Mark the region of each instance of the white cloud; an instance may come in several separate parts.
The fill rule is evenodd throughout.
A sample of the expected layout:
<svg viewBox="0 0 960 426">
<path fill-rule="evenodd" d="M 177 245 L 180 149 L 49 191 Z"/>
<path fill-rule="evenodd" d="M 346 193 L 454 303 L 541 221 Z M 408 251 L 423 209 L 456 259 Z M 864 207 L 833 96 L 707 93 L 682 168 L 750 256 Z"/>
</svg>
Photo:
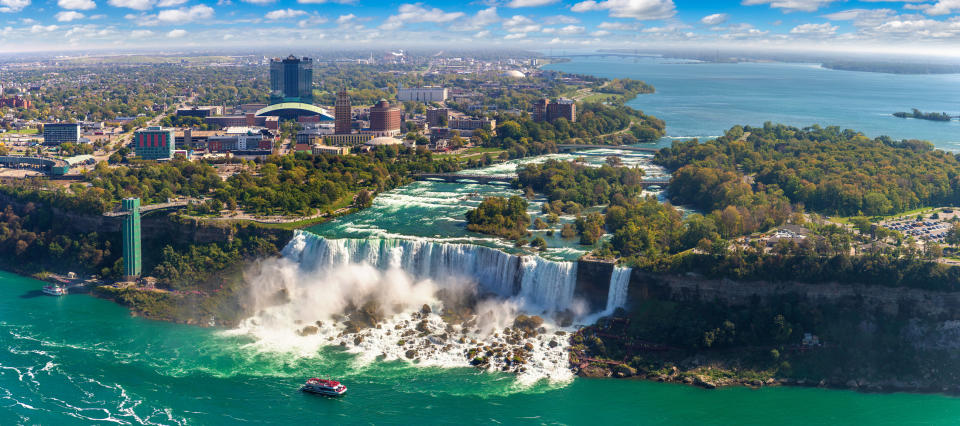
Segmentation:
<svg viewBox="0 0 960 426">
<path fill-rule="evenodd" d="M 31 4 L 31 0 L 0 0 L 0 13 L 15 13 L 20 11 Z"/>
<path fill-rule="evenodd" d="M 496 6 L 478 11 L 474 17 L 465 19 L 455 25 L 451 26 L 451 30 L 473 31 L 482 29 L 501 20 L 497 13 Z"/>
<path fill-rule="evenodd" d="M 276 0 L 242 0 L 243 2 L 258 5 L 265 5 L 273 3 Z"/>
<path fill-rule="evenodd" d="M 438 8 L 427 9 L 420 3 L 415 4 L 404 4 L 399 7 L 398 14 L 390 16 L 380 27 L 381 29 L 390 30 L 398 29 L 408 23 L 446 23 L 465 16 L 464 12 L 445 12 Z"/>
<path fill-rule="evenodd" d="M 329 21 L 327 18 L 322 16 L 312 16 L 298 22 L 298 26 L 301 28 L 306 28 L 323 24 Z"/>
<path fill-rule="evenodd" d="M 932 16 L 944 15 L 952 13 L 957 10 L 960 10 L 960 0 L 940 0 L 931 6 L 924 9 L 926 13 Z"/>
<path fill-rule="evenodd" d="M 36 33 L 51 32 L 56 31 L 59 27 L 56 25 L 51 25 L 45 26 L 37 24 L 30 27 L 30 32 L 32 33 Z"/>
<path fill-rule="evenodd" d="M 336 23 L 340 25 L 342 25 L 353 21 L 356 17 L 357 16 L 351 13 L 350 14 L 342 15 L 337 18 Z"/>
<path fill-rule="evenodd" d="M 506 5 L 506 7 L 513 8 L 533 7 L 537 7 L 552 4 L 557 2 L 559 0 L 510 0 Z"/>
<path fill-rule="evenodd" d="M 181 38 L 187 35 L 187 31 L 186 31 L 182 29 L 175 29 L 168 32 L 166 36 L 169 38 Z"/>
<path fill-rule="evenodd" d="M 573 25 L 569 25 L 561 28 L 545 28 L 542 32 L 549 34 L 572 35 L 583 33 L 586 27 Z"/>
<path fill-rule="evenodd" d="M 609 30 L 637 30 L 641 25 L 637 23 L 613 22 L 601 22 L 598 26 L 598 28 Z"/>
<path fill-rule="evenodd" d="M 149 30 L 135 30 L 130 33 L 130 37 L 136 39 L 149 37 L 154 35 L 154 32 Z"/>
<path fill-rule="evenodd" d="M 658 20 L 673 17 L 676 13 L 676 9 L 672 0 L 607 0 L 603 1 L 587 0 L 575 4 L 571 9 L 573 12 L 583 12 L 607 10 L 611 17 L 624 18 L 631 18 L 639 20 Z"/>
<path fill-rule="evenodd" d="M 205 5 L 198 5 L 190 8 L 171 9 L 160 11 L 157 15 L 157 20 L 166 23 L 180 23 L 212 18 L 214 14 L 214 9 Z"/>
<path fill-rule="evenodd" d="M 556 15 L 543 18 L 542 21 L 544 25 L 574 24 L 580 23 L 580 20 L 574 17 L 563 15 Z"/>
<path fill-rule="evenodd" d="M 504 38 L 506 40 L 511 40 L 522 39 L 526 37 L 526 33 L 509 33 L 511 34 L 507 34 Z"/>
<path fill-rule="evenodd" d="M 153 6 L 153 0 L 108 0 L 108 4 L 115 7 L 119 7 L 132 9 L 137 10 L 150 10 Z"/>
<path fill-rule="evenodd" d="M 599 30 L 591 33 L 591 36 L 598 37 L 602 37 L 612 34 L 608 31 L 604 30 Z"/>
<path fill-rule="evenodd" d="M 305 15 L 308 13 L 302 10 L 296 10 L 287 8 L 289 9 L 282 9 L 271 11 L 264 16 L 269 20 L 277 20 L 288 19 Z"/>
<path fill-rule="evenodd" d="M 512 33 L 517 33 L 536 32 L 541 30 L 541 26 L 537 24 L 531 19 L 521 15 L 515 15 L 502 23 L 503 28 Z"/>
<path fill-rule="evenodd" d="M 56 14 L 55 17 L 58 22 L 69 22 L 80 19 L 82 19 L 86 16 L 82 13 L 74 11 L 61 11 Z"/>
<path fill-rule="evenodd" d="M 817 36 L 834 35 L 838 27 L 828 23 L 816 24 L 809 23 L 796 26 L 790 32 L 791 34 L 798 35 L 819 35 Z"/>
<path fill-rule="evenodd" d="M 822 7 L 826 6 L 835 1 L 836 0 L 744 0 L 741 4 L 747 6 L 769 4 L 771 8 L 776 8 L 783 9 L 784 13 L 797 11 L 813 12 Z"/>
<path fill-rule="evenodd" d="M 473 37 L 476 38 L 486 38 L 490 36 L 491 34 L 491 32 L 486 30 L 484 31 L 480 31 L 474 34 Z"/>
<path fill-rule="evenodd" d="M 722 24 L 729 19 L 729 15 L 725 13 L 719 13 L 717 14 L 712 14 L 704 17 L 700 20 L 701 24 L 713 26 Z"/>
<path fill-rule="evenodd" d="M 163 8 L 166 7 L 172 7 L 181 5 L 187 2 L 189 0 L 161 0 L 157 3 L 157 7 Z"/>
<path fill-rule="evenodd" d="M 298 3 L 303 4 L 322 4 L 330 2 L 330 3 L 347 4 L 355 4 L 358 0 L 297 0 Z"/>
<path fill-rule="evenodd" d="M 61 8 L 71 10 L 90 10 L 96 8 L 96 3 L 92 0 L 58 0 L 57 4 Z"/>
</svg>

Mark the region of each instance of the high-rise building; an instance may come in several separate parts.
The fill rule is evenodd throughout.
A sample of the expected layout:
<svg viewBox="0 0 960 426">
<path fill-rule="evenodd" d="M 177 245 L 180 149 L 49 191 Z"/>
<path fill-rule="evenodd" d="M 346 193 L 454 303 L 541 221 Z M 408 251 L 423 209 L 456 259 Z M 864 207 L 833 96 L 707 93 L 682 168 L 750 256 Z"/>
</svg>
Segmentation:
<svg viewBox="0 0 960 426">
<path fill-rule="evenodd" d="M 377 104 L 370 108 L 370 131 L 383 135 L 394 134 L 399 133 L 401 126 L 401 111 L 399 107 L 393 107 L 386 99 L 381 99 Z"/>
<path fill-rule="evenodd" d="M 126 198 L 122 200 L 122 209 L 126 214 L 123 218 L 122 229 L 123 247 L 122 245 L 123 257 L 124 275 L 126 280 L 133 280 L 141 274 L 142 263 L 141 250 L 140 202 L 140 198 Z"/>
<path fill-rule="evenodd" d="M 430 108 L 426 110 L 426 119 L 428 126 L 433 127 L 446 126 L 449 120 L 449 110 L 446 108 Z"/>
<path fill-rule="evenodd" d="M 146 160 L 168 159 L 173 157 L 173 153 L 175 145 L 175 134 L 173 129 L 155 126 L 145 129 L 136 131 L 134 135 L 134 140 L 133 144 L 136 155 Z"/>
<path fill-rule="evenodd" d="M 335 108 L 335 134 L 349 134 L 352 130 L 352 110 L 349 95 L 345 89 L 341 89 L 336 95 Z"/>
<path fill-rule="evenodd" d="M 398 87 L 398 93 L 397 97 L 399 101 L 428 102 L 442 102 L 446 100 L 448 96 L 448 91 L 445 87 L 431 86 L 425 86 L 427 87 L 411 88 Z"/>
<path fill-rule="evenodd" d="M 312 82 L 313 76 L 312 59 L 307 57 L 299 58 L 291 55 L 284 59 L 277 58 L 271 59 L 270 66 L 271 98 L 271 103 L 292 102 L 300 102 L 309 104 L 313 103 Z"/>
<path fill-rule="evenodd" d="M 534 104 L 533 115 L 534 121 L 547 121 L 552 122 L 559 118 L 563 118 L 571 122 L 576 121 L 576 105 L 574 100 L 561 98 L 552 104 L 549 99 L 541 99 Z"/>
<path fill-rule="evenodd" d="M 77 143 L 80 137 L 80 127 L 78 123 L 48 123 L 43 126 L 44 145 L 59 145 L 63 143 Z"/>
</svg>

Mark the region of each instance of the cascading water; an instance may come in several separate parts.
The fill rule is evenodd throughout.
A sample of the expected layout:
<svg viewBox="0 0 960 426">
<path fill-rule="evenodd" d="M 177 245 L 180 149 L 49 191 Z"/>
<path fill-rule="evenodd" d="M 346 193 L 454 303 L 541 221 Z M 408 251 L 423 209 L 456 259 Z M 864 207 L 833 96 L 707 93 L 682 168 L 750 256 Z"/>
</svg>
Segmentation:
<svg viewBox="0 0 960 426">
<path fill-rule="evenodd" d="M 618 308 L 625 307 L 627 301 L 628 289 L 632 268 L 615 267 L 611 275 L 606 308 L 604 312 L 611 313 Z"/>
</svg>

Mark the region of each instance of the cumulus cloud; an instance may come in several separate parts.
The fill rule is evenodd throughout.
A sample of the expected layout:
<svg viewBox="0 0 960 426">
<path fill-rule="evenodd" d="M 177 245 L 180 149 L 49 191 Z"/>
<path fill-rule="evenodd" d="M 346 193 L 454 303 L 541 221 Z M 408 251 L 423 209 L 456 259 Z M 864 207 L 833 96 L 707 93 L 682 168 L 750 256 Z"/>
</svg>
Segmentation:
<svg viewBox="0 0 960 426">
<path fill-rule="evenodd" d="M 574 17 L 563 15 L 555 15 L 553 16 L 549 16 L 542 19 L 543 24 L 546 25 L 572 24 L 576 24 L 580 23 L 580 20 Z"/>
<path fill-rule="evenodd" d="M 521 15 L 515 15 L 502 23 L 503 28 L 509 32 L 514 33 L 536 32 L 541 30 L 541 26 L 529 18 Z"/>
<path fill-rule="evenodd" d="M 944 15 L 952 13 L 955 11 L 960 10 L 960 0 L 940 0 L 931 6 L 924 9 L 926 13 L 933 16 Z"/>
<path fill-rule="evenodd" d="M 166 23 L 180 23 L 212 18 L 214 14 L 214 9 L 205 5 L 198 5 L 189 8 L 171 9 L 160 11 L 157 15 L 157 20 Z"/>
<path fill-rule="evenodd" d="M 0 13 L 15 13 L 20 11 L 31 4 L 31 0 L 0 0 Z"/>
<path fill-rule="evenodd" d="M 785 13 L 798 11 L 813 12 L 822 7 L 826 6 L 835 1 L 836 0 L 743 0 L 742 5 L 762 5 L 767 4 L 772 8 L 782 9 Z"/>
<path fill-rule="evenodd" d="M 82 19 L 86 16 L 82 13 L 74 11 L 62 11 L 55 14 L 55 19 L 59 22 L 70 22 L 76 20 Z"/>
<path fill-rule="evenodd" d="M 487 30 L 483 31 L 480 31 L 474 34 L 473 37 L 476 38 L 486 38 L 490 36 L 491 34 L 491 32 Z"/>
<path fill-rule="evenodd" d="M 137 10 L 150 10 L 153 6 L 153 0 L 108 0 L 108 4 L 115 7 L 127 8 Z"/>
<path fill-rule="evenodd" d="M 504 38 L 506 40 L 513 40 L 522 39 L 526 37 L 526 33 L 509 33 L 511 34 L 507 34 Z"/>
<path fill-rule="evenodd" d="M 287 8 L 289 9 L 280 9 L 269 12 L 264 16 L 269 20 L 280 20 L 293 18 L 305 15 L 308 13 L 302 10 L 296 10 Z"/>
<path fill-rule="evenodd" d="M 510 0 L 506 5 L 506 7 L 512 8 L 533 7 L 537 7 L 552 4 L 557 2 L 559 0 Z"/>
<path fill-rule="evenodd" d="M 822 36 L 835 34 L 838 27 L 828 23 L 816 24 L 809 23 L 796 26 L 790 32 L 791 34 L 798 35 L 813 35 Z"/>
<path fill-rule="evenodd" d="M 321 16 L 312 16 L 298 22 L 298 26 L 301 28 L 306 28 L 326 23 L 329 20 L 325 17 Z"/>
<path fill-rule="evenodd" d="M 718 14 L 712 14 L 704 17 L 699 21 L 703 24 L 713 26 L 722 24 L 729 19 L 729 15 L 725 13 L 716 13 Z"/>
<path fill-rule="evenodd" d="M 637 23 L 611 22 L 601 22 L 598 26 L 599 28 L 607 30 L 635 30 L 639 29 L 641 25 Z"/>
<path fill-rule="evenodd" d="M 154 32 L 149 30 L 135 30 L 130 33 L 130 37 L 133 38 L 137 39 L 149 37 L 154 35 Z"/>
<path fill-rule="evenodd" d="M 187 2 L 187 0 L 161 0 L 157 3 L 157 7 L 162 7 L 160 8 L 168 7 L 172 7 L 181 5 Z"/>
<path fill-rule="evenodd" d="M 398 14 L 390 16 L 380 27 L 381 29 L 390 30 L 398 29 L 409 23 L 446 23 L 465 16 L 464 12 L 446 12 L 438 8 L 434 8 L 430 9 L 423 6 L 421 2 L 416 4 L 404 4 L 399 7 Z"/>
<path fill-rule="evenodd" d="M 187 31 L 182 29 L 175 29 L 168 32 L 166 36 L 169 38 L 181 38 L 187 35 Z"/>
<path fill-rule="evenodd" d="M 631 18 L 639 20 L 655 20 L 666 19 L 672 17 L 676 14 L 676 9 L 672 0 L 605 0 L 599 1 L 591 0 L 587 0 L 575 4 L 571 9 L 573 12 L 583 12 L 607 10 L 611 17 L 624 18 Z"/>
<path fill-rule="evenodd" d="M 90 10 L 96 8 L 96 3 L 92 0 L 58 0 L 57 4 L 61 8 L 71 10 Z"/>
<path fill-rule="evenodd" d="M 463 24 L 457 23 L 459 24 L 450 27 L 454 30 L 473 31 L 484 28 L 501 20 L 497 13 L 496 6 L 478 11 L 474 17 L 463 20 Z"/>
<path fill-rule="evenodd" d="M 548 34 L 573 35 L 578 34 L 585 32 L 585 27 L 573 25 L 569 25 L 564 27 L 558 28 L 545 28 L 542 32 Z"/>
<path fill-rule="evenodd" d="M 357 16 L 351 13 L 350 14 L 342 15 L 337 18 L 336 23 L 340 25 L 342 25 L 353 21 L 356 17 Z"/>
<path fill-rule="evenodd" d="M 276 0 L 242 0 L 243 2 L 258 5 L 265 5 L 273 3 Z"/>
<path fill-rule="evenodd" d="M 30 33 L 38 33 L 51 32 L 56 31 L 59 27 L 56 25 L 51 25 L 45 26 L 37 24 L 30 27 Z"/>
</svg>

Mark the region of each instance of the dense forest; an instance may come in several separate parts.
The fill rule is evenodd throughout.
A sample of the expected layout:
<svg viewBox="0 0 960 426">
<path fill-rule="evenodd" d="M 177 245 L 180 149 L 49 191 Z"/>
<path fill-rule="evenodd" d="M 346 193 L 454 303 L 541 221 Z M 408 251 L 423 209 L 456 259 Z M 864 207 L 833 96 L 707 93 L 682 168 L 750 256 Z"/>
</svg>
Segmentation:
<svg viewBox="0 0 960 426">
<path fill-rule="evenodd" d="M 773 206 L 786 202 L 803 205 L 808 210 L 829 214 L 850 215 L 878 215 L 899 213 L 916 207 L 955 205 L 960 201 L 960 162 L 954 154 L 935 149 L 927 142 L 910 140 L 896 141 L 886 137 L 870 139 L 857 132 L 833 127 L 821 128 L 816 126 L 804 129 L 767 123 L 761 128 L 737 126 L 715 140 L 702 143 L 695 140 L 675 142 L 673 146 L 659 151 L 654 161 L 676 172 L 668 189 L 676 202 L 693 205 L 702 210 L 711 211 L 729 206 L 751 208 L 763 205 Z"/>
<path fill-rule="evenodd" d="M 892 115 L 899 118 L 910 118 L 927 120 L 932 121 L 950 121 L 954 118 L 949 114 L 945 112 L 940 113 L 932 112 L 923 112 L 915 108 L 910 112 L 897 112 Z"/>
<path fill-rule="evenodd" d="M 550 201 L 574 202 L 582 205 L 591 206 L 607 204 L 616 196 L 631 198 L 639 194 L 642 189 L 643 170 L 639 168 L 617 167 L 606 164 L 598 168 L 574 162 L 549 160 L 542 164 L 531 163 L 518 168 L 518 183 L 521 188 L 530 188 L 547 196 Z"/>
<path fill-rule="evenodd" d="M 500 236 L 509 239 L 520 240 L 528 234 L 527 229 L 531 223 L 527 210 L 528 202 L 519 196 L 513 196 L 509 198 L 501 197 L 488 197 L 475 209 L 466 212 L 467 229 L 471 231 Z"/>
</svg>

